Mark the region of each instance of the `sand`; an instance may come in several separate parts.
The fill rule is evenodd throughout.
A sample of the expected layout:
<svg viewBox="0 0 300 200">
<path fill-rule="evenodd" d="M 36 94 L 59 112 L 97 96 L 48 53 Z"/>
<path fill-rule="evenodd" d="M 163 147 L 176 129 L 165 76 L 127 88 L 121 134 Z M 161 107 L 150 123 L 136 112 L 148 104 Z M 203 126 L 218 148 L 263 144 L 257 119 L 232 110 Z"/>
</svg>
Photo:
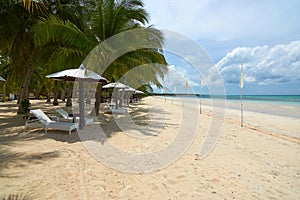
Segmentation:
<svg viewBox="0 0 300 200">
<path fill-rule="evenodd" d="M 131 105 L 129 109 L 129 115 L 120 115 L 102 114 L 96 123 L 79 132 L 74 131 L 70 137 L 67 132 L 51 130 L 46 135 L 43 129 L 34 129 L 24 130 L 24 120 L 21 115 L 16 115 L 16 107 L 15 102 L 0 103 L 0 197 L 7 197 L 13 195 L 30 199 L 300 199 L 300 142 L 299 137 L 300 119 L 252 112 L 245 112 L 245 126 L 240 128 L 239 111 L 226 109 L 225 119 L 215 119 L 222 124 L 218 140 L 211 152 L 203 159 L 199 159 L 200 149 L 205 137 L 212 125 L 212 114 L 210 106 L 203 106 L 203 111 L 201 115 L 197 115 L 198 111 L 188 106 L 159 98 L 147 97 L 140 103 Z M 55 115 L 54 109 L 65 105 L 54 106 L 44 103 L 45 100 L 33 100 L 31 108 L 40 108 L 50 115 Z M 99 129 L 104 132 L 105 136 L 99 134 Z"/>
</svg>

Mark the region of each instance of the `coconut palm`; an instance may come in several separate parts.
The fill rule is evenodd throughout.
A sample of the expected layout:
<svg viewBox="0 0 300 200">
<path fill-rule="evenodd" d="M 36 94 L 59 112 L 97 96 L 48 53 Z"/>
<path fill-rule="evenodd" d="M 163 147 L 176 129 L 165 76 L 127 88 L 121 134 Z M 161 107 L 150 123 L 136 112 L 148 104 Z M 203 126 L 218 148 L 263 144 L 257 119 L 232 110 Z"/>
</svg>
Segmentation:
<svg viewBox="0 0 300 200">
<path fill-rule="evenodd" d="M 31 29 L 39 17 L 45 17 L 51 14 L 55 14 L 60 17 L 64 17 L 69 20 L 70 20 L 79 27 L 83 24 L 78 18 L 74 17 L 72 10 L 68 9 L 67 2 L 62 4 L 60 0 L 55 1 L 49 0 L 31 1 L 33 0 L 0 0 L 0 50 L 2 55 L 8 58 L 10 71 L 8 79 L 9 85 L 13 85 L 11 82 L 15 79 L 14 83 L 17 83 L 20 88 L 18 98 L 18 104 L 24 99 L 28 99 L 28 94 L 31 78 L 36 67 L 42 66 L 47 68 L 49 67 L 45 61 L 45 57 L 48 57 L 53 54 L 54 45 L 50 45 L 46 48 L 42 48 L 34 45 L 32 36 L 33 36 Z M 19 104 L 18 114 L 21 112 L 21 108 Z M 75 6 L 71 7 L 75 9 Z"/>
<path fill-rule="evenodd" d="M 35 13 L 29 13 L 23 6 L 20 1 L 14 0 L 0 0 L 0 27 L 1 25 L 0 34 L 0 49 L 3 55 L 8 57 L 10 62 L 11 72 L 10 76 L 14 76 L 20 78 L 18 79 L 22 81 L 18 96 L 19 96 L 18 100 L 19 104 L 23 99 L 28 99 L 28 89 L 31 77 L 34 70 L 34 66 L 37 64 L 39 52 L 39 48 L 36 48 L 33 43 L 32 36 L 30 29 L 39 15 L 39 10 Z M 21 106 L 19 105 L 18 113 L 21 113 Z M 10 80 L 9 76 L 7 80 Z"/>
<path fill-rule="evenodd" d="M 43 46 L 50 44 L 56 46 L 49 60 L 49 66 L 66 66 L 66 68 L 73 66 L 79 66 L 93 49 L 107 39 L 115 35 L 125 31 L 143 27 L 154 34 L 161 47 L 163 39 L 161 32 L 151 27 L 144 27 L 148 22 L 148 14 L 143 8 L 143 2 L 140 0 L 123 0 L 119 1 L 111 0 L 103 0 L 95 1 L 85 1 L 85 6 L 78 8 L 77 17 L 87 24 L 81 27 L 69 20 L 65 20 L 54 15 L 50 15 L 40 20 L 34 27 L 34 40 L 36 45 Z M 102 75 L 111 81 L 118 80 L 123 74 L 137 66 L 149 63 L 159 63 L 164 65 L 156 65 L 149 71 L 151 74 L 144 83 L 149 86 L 149 81 L 161 87 L 156 75 L 163 77 L 166 70 L 166 62 L 162 53 L 159 49 L 141 49 L 129 52 L 114 60 L 105 71 L 102 71 Z M 96 115 L 98 112 L 99 98 L 96 98 Z M 109 53 L 101 57 L 105 60 L 105 56 L 110 56 Z M 96 66 L 101 68 L 101 65 Z M 147 38 L 149 40 L 154 38 Z"/>
</svg>

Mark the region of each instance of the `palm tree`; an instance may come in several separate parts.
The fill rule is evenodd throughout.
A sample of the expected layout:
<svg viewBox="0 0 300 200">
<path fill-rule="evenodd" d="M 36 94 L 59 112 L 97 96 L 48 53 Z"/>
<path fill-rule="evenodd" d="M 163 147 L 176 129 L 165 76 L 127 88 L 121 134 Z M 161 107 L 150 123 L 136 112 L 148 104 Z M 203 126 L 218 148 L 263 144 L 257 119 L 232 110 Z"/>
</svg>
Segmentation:
<svg viewBox="0 0 300 200">
<path fill-rule="evenodd" d="M 33 43 L 32 37 L 32 33 L 30 31 L 31 26 L 34 24 L 34 20 L 38 17 L 39 13 L 29 13 L 22 5 L 19 1 L 15 0 L 0 0 L 0 27 L 1 25 L 0 34 L 0 49 L 3 55 L 8 57 L 10 62 L 10 67 L 12 68 L 10 76 L 19 77 L 22 81 L 19 93 L 18 103 L 19 103 L 24 99 L 28 99 L 28 89 L 31 77 L 34 70 L 34 66 L 36 65 L 37 57 L 39 50 Z M 20 103 L 19 106 L 18 113 L 21 113 L 21 108 Z"/>
<path fill-rule="evenodd" d="M 135 50 L 127 53 L 114 60 L 104 72 L 103 70 L 103 75 L 110 81 L 118 80 L 123 74 L 137 66 L 149 63 L 159 63 L 163 65 L 156 65 L 149 71 L 150 75 L 145 83 L 147 86 L 151 82 L 161 87 L 156 75 L 162 77 L 166 71 L 166 62 L 162 54 L 161 47 L 163 39 L 161 32 L 151 27 L 144 27 L 148 22 L 148 14 L 143 8 L 143 2 L 140 0 L 123 0 L 119 1 L 111 0 L 99 0 L 96 5 L 94 0 L 85 1 L 85 6 L 77 8 L 77 17 L 86 22 L 85 26 L 80 26 L 69 20 L 65 20 L 54 15 L 49 15 L 38 22 L 33 29 L 34 35 L 34 40 L 36 45 L 43 46 L 50 44 L 56 46 L 49 60 L 49 65 L 64 66 L 67 68 L 73 66 L 79 66 L 93 49 L 107 39 L 122 32 L 143 27 L 155 35 L 157 40 L 160 45 L 160 49 L 145 49 Z M 100 98 L 96 98 L 95 109 L 98 115 Z M 109 52 L 105 55 L 102 54 L 102 58 L 110 57 Z M 99 90 L 96 96 L 100 94 Z M 101 67 L 100 65 L 94 67 Z M 99 89 L 103 88 L 98 86 Z M 152 38 L 148 38 L 150 41 Z"/>
<path fill-rule="evenodd" d="M 0 50 L 2 55 L 8 58 L 10 71 L 8 79 L 9 85 L 13 85 L 12 82 L 14 78 L 19 86 L 20 86 L 18 98 L 18 102 L 19 106 L 18 113 L 21 113 L 21 109 L 20 102 L 24 99 L 28 99 L 29 88 L 32 74 L 33 74 L 36 67 L 41 66 L 47 66 L 44 58 L 53 54 L 53 49 L 54 45 L 50 45 L 46 48 L 37 47 L 33 42 L 33 33 L 31 29 L 39 17 L 45 17 L 50 14 L 54 13 L 58 16 L 73 20 L 73 21 L 78 27 L 83 23 L 77 18 L 73 17 L 72 11 L 67 9 L 66 3 L 61 3 L 61 1 L 43 0 L 38 1 L 28 0 L 0 0 Z"/>
</svg>

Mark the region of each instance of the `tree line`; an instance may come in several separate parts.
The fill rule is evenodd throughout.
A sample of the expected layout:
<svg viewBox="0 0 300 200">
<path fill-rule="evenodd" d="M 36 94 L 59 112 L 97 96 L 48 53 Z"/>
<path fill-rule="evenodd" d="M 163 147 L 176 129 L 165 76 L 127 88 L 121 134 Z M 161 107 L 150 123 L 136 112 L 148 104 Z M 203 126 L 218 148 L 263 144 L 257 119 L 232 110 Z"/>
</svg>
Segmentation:
<svg viewBox="0 0 300 200">
<path fill-rule="evenodd" d="M 98 69 L 103 77 L 112 82 L 118 80 L 127 72 L 138 66 L 152 64 L 151 70 L 145 70 L 148 72 L 143 74 L 143 85 L 139 87 L 142 91 L 151 90 L 151 85 L 161 86 L 159 79 L 163 77 L 167 70 L 167 63 L 164 57 L 162 49 L 163 41 L 163 36 L 162 32 L 149 25 L 149 15 L 145 9 L 142 0 L 41 0 L 37 1 L 33 0 L 0 0 L 0 75 L 7 80 L 6 87 L 7 92 L 17 93 L 19 109 L 17 113 L 21 112 L 20 102 L 25 99 L 29 98 L 29 92 L 34 90 L 37 95 L 46 95 L 52 91 L 54 87 L 66 88 L 66 83 L 56 83 L 52 80 L 48 80 L 45 76 L 48 74 L 67 69 L 80 67 L 78 66 L 84 62 L 91 51 L 100 44 L 112 37 L 125 31 L 137 29 L 143 29 L 149 33 L 147 40 L 157 42 L 156 48 L 142 48 L 128 52 L 120 56 L 112 62 L 104 70 Z M 110 56 L 109 51 L 97 55 L 101 58 L 100 63 Z M 93 68 L 95 69 L 103 67 L 99 65 Z M 98 88 L 101 94 L 100 84 Z M 133 79 L 127 81 L 137 81 Z"/>
</svg>

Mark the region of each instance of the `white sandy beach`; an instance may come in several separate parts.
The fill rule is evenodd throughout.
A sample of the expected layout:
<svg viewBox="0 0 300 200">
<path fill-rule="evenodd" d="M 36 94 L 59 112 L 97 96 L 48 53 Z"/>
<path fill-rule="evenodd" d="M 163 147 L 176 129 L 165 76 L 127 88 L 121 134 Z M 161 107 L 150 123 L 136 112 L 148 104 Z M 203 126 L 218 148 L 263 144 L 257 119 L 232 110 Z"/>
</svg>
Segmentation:
<svg viewBox="0 0 300 200">
<path fill-rule="evenodd" d="M 188 105 L 182 106 L 160 98 L 146 97 L 141 103 L 132 105 L 129 109 L 131 116 L 120 116 L 114 121 L 111 114 L 102 114 L 98 122 L 80 133 L 74 132 L 69 136 L 67 132 L 59 131 L 50 131 L 46 135 L 42 129 L 31 129 L 24 132 L 24 120 L 21 115 L 17 116 L 15 102 L 0 103 L 0 197 L 6 197 L 13 194 L 21 196 L 26 196 L 30 199 L 296 199 L 300 199 L 300 141 L 299 137 L 300 119 L 252 112 L 244 112 L 245 127 L 240 127 L 239 119 L 239 111 L 227 109 L 218 141 L 210 154 L 203 159 L 198 158 L 203 140 L 211 125 L 212 118 L 210 106 L 203 106 L 203 113 L 196 119 L 187 114 L 194 112 Z M 39 100 L 32 100 L 32 108 L 40 108 L 53 116 L 55 108 L 65 106 L 50 106 Z M 175 144 L 170 154 L 160 154 L 166 156 L 147 160 L 147 156 L 152 153 L 158 153 Z M 112 145 L 117 149 L 121 149 L 128 154 L 138 154 L 136 157 L 121 157 L 113 150 L 103 152 Z M 100 127 L 109 137 L 100 139 L 95 130 Z M 190 140 L 192 145 L 181 149 L 181 145 L 188 145 Z M 141 163 L 135 161 L 145 155 Z M 130 118 L 136 123 L 127 123 Z M 191 138 L 195 132 L 197 137 Z M 87 148 L 93 146 L 93 151 Z M 143 165 L 147 171 L 143 172 Z M 85 133 L 90 135 L 85 138 Z M 168 159 L 174 155 L 174 159 Z"/>
</svg>

